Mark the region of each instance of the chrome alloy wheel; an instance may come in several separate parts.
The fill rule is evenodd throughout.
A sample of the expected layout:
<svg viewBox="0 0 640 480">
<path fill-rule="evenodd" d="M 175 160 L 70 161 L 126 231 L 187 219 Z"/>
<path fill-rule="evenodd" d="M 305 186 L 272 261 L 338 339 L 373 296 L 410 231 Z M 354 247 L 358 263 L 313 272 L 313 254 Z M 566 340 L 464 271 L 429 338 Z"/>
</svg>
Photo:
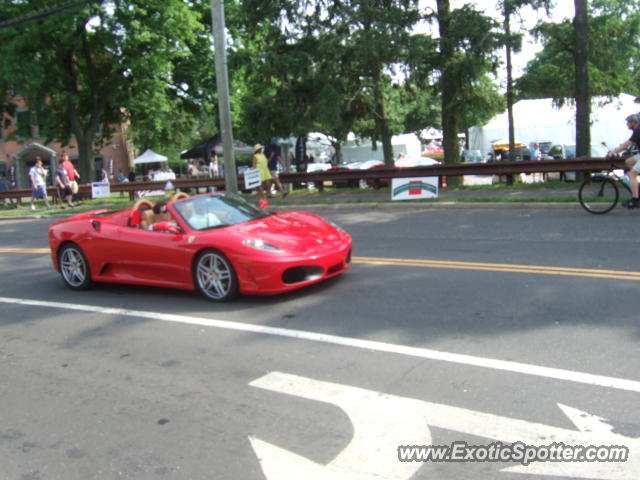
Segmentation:
<svg viewBox="0 0 640 480">
<path fill-rule="evenodd" d="M 202 253 L 197 259 L 195 273 L 197 285 L 200 291 L 208 298 L 215 301 L 224 301 L 229 299 L 236 293 L 237 287 L 237 283 L 235 273 L 232 266 L 229 261 L 224 255 L 216 251 L 210 250 Z"/>
<path fill-rule="evenodd" d="M 64 247 L 60 253 L 59 258 L 60 271 L 64 281 L 71 289 L 85 289 L 91 284 L 91 277 L 89 267 L 86 258 L 78 247 L 74 245 L 69 245 Z"/>
</svg>

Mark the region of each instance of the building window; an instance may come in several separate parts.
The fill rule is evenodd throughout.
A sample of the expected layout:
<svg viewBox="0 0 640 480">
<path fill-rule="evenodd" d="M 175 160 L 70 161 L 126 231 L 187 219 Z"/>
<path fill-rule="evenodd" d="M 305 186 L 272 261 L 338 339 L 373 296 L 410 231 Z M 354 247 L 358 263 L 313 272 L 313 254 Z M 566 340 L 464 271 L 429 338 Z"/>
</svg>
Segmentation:
<svg viewBox="0 0 640 480">
<path fill-rule="evenodd" d="M 48 134 L 47 124 L 49 120 L 50 114 L 50 110 L 46 107 L 38 111 L 37 118 L 37 138 L 47 138 Z"/>
<path fill-rule="evenodd" d="M 31 128 L 30 113 L 28 109 L 18 109 L 16 113 L 16 133 L 17 137 L 21 140 L 31 138 Z"/>
</svg>

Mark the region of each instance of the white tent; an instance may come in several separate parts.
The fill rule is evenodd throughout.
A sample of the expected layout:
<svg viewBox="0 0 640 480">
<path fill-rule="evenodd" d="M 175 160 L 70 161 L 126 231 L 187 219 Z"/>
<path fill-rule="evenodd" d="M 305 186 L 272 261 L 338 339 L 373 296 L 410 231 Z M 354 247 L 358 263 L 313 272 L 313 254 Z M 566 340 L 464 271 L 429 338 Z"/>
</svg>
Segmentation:
<svg viewBox="0 0 640 480">
<path fill-rule="evenodd" d="M 567 104 L 559 108 L 553 105 L 552 99 L 536 99 L 532 100 L 521 100 L 513 106 L 515 139 L 529 146 L 532 142 L 575 143 L 575 104 Z M 591 125 L 591 143 L 605 142 L 611 146 L 616 146 L 629 138 L 631 133 L 627 128 L 624 120 L 627 116 L 640 110 L 640 104 L 634 103 L 635 97 L 622 93 L 618 98 L 611 101 L 603 97 L 592 98 Z M 496 116 L 484 126 L 470 128 L 470 149 L 478 149 L 485 155 L 490 152 L 492 143 L 508 137 L 508 126 L 507 111 Z"/>
<path fill-rule="evenodd" d="M 149 149 L 147 149 L 143 154 L 138 157 L 134 159 L 134 165 L 152 163 L 156 163 L 167 162 L 168 158 Z"/>
</svg>

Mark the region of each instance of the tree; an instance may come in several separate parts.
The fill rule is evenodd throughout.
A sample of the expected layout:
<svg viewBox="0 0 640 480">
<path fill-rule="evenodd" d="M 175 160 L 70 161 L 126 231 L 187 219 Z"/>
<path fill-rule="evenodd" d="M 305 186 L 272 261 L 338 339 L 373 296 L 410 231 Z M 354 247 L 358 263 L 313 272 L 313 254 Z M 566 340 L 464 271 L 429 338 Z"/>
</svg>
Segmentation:
<svg viewBox="0 0 640 480">
<path fill-rule="evenodd" d="M 180 132 L 182 128 L 172 129 L 170 119 L 184 125 L 190 121 L 184 113 L 199 109 L 195 100 L 202 93 L 186 87 L 200 85 L 198 78 L 206 78 L 196 59 L 204 66 L 203 53 L 206 49 L 202 36 L 205 31 L 198 12 L 181 0 L 118 0 L 114 2 L 87 2 L 86 6 L 56 17 L 0 31 L 3 53 L 0 59 L 0 78 L 20 86 L 22 93 L 30 106 L 46 111 L 46 128 L 51 138 L 66 144 L 71 135 L 75 135 L 78 144 L 82 179 L 95 178 L 94 147 L 111 136 L 113 125 L 135 121 L 134 135 L 144 143 L 154 143 L 160 135 L 171 138 L 172 132 Z M 12 18 L 51 6 L 54 2 L 47 0 L 36 0 L 26 3 L 6 2 L 0 6 L 0 18 Z"/>
<path fill-rule="evenodd" d="M 473 88 L 465 91 L 471 95 L 462 100 L 465 106 L 460 115 L 459 122 L 459 130 L 466 133 L 467 144 L 469 139 L 468 130 L 473 126 L 486 124 L 494 115 L 504 111 L 505 106 L 505 101 L 503 95 L 499 93 L 497 87 L 492 79 L 489 75 L 486 74 L 472 81 Z"/>
<path fill-rule="evenodd" d="M 588 24 L 588 48 L 587 52 L 589 84 L 591 95 L 615 97 L 624 92 L 634 95 L 640 95 L 640 70 L 635 60 L 640 56 L 640 7 L 637 3 L 618 0 L 593 0 L 587 4 Z M 515 82 L 519 98 L 555 98 L 559 103 L 576 97 L 575 59 L 575 36 L 574 22 L 567 20 L 559 23 L 542 22 L 534 30 L 535 35 L 543 42 L 543 48 L 527 66 L 524 74 Z"/>
<path fill-rule="evenodd" d="M 411 52 L 409 48 L 412 28 L 420 18 L 415 2 L 408 0 L 352 0 L 348 1 L 307 2 L 284 1 L 271 3 L 242 2 L 243 23 L 235 26 L 232 35 L 237 41 L 237 58 L 242 55 L 248 85 L 245 118 L 261 130 L 270 129 L 271 133 L 300 131 L 300 125 L 309 128 L 313 126 L 337 138 L 345 137 L 349 130 L 381 142 L 386 164 L 393 165 L 391 136 L 403 129 L 402 120 L 393 117 L 398 108 L 389 105 L 390 95 L 397 99 L 395 74 L 400 65 L 406 64 Z M 256 25 L 258 14 L 262 20 Z"/>
<path fill-rule="evenodd" d="M 574 0 L 575 16 L 573 23 L 566 21 L 560 24 L 543 24 L 538 27 L 538 34 L 544 39 L 545 47 L 542 53 L 528 65 L 526 73 L 520 81 L 520 88 L 526 96 L 550 96 L 561 102 L 569 98 L 576 100 L 576 156 L 589 156 L 591 152 L 590 125 L 591 95 L 617 96 L 623 92 L 638 95 L 640 78 L 635 60 L 640 53 L 640 9 L 637 4 L 613 0 L 593 0 L 590 5 L 586 0 Z"/>
<path fill-rule="evenodd" d="M 517 11 L 525 6 L 530 6 L 535 9 L 545 7 L 548 13 L 549 5 L 549 0 L 501 0 L 501 6 L 503 17 L 504 38 L 506 62 L 507 83 L 506 88 L 507 111 L 508 123 L 509 153 L 509 158 L 512 162 L 515 158 L 515 141 L 513 112 L 514 98 L 515 97 L 513 85 L 512 62 L 512 52 L 521 50 L 522 34 L 513 34 L 511 24 L 512 18 Z"/>
<path fill-rule="evenodd" d="M 496 25 L 493 20 L 472 8 L 468 4 L 461 8 L 451 11 L 449 0 L 437 0 L 437 11 L 436 18 L 439 28 L 439 68 L 440 72 L 439 85 L 441 96 L 441 102 L 443 141 L 445 154 L 444 163 L 457 163 L 460 158 L 460 147 L 458 139 L 461 115 L 467 99 L 473 96 L 472 90 L 475 81 L 486 73 L 495 71 L 498 62 L 495 53 L 499 45 L 499 38 L 495 30 Z"/>
</svg>

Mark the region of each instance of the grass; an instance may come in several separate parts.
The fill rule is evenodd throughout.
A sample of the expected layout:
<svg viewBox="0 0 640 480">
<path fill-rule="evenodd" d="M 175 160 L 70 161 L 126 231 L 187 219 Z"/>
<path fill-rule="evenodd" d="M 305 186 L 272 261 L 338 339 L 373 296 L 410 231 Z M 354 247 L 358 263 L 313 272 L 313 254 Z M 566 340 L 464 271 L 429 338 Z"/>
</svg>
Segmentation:
<svg viewBox="0 0 640 480">
<path fill-rule="evenodd" d="M 461 203 L 506 202 L 512 203 L 523 202 L 576 202 L 579 183 L 575 182 L 569 183 L 557 181 L 548 182 L 532 184 L 516 183 L 510 186 L 502 184 L 447 187 L 440 191 L 445 192 L 482 192 L 479 196 L 468 195 L 456 197 L 455 200 L 442 198 L 402 201 L 402 203 L 438 203 L 455 201 Z M 294 203 L 299 205 L 347 203 L 352 204 L 392 202 L 389 186 L 378 189 L 340 188 L 326 186 L 321 194 L 318 190 L 300 189 L 292 191 L 285 201 L 278 196 L 269 200 L 270 206 L 286 206 Z M 72 209 L 55 208 L 47 211 L 42 201 L 36 202 L 37 210 L 31 212 L 29 200 L 24 201 L 22 207 L 17 209 L 15 205 L 0 205 L 0 217 L 55 215 L 66 215 L 104 208 L 117 210 L 129 207 L 132 203 L 128 197 L 115 193 L 108 198 L 82 200 Z M 549 193 L 543 197 L 522 195 L 517 197 L 509 196 L 508 191 L 545 190 Z M 244 194 L 251 203 L 257 203 L 256 194 Z M 161 197 L 149 197 L 153 201 L 161 200 Z"/>
<path fill-rule="evenodd" d="M 14 204 L 5 204 L 0 206 L 0 217 L 33 216 L 49 215 L 74 214 L 104 208 L 117 210 L 129 207 L 132 203 L 127 196 L 122 197 L 118 194 L 113 194 L 110 198 L 88 199 L 77 202 L 73 208 L 65 207 L 67 208 L 55 207 L 50 210 L 46 209 L 43 201 L 35 201 L 36 211 L 30 210 L 30 202 L 23 200 L 22 207 L 18 207 Z M 153 201 L 159 200 L 159 198 L 149 198 Z"/>
</svg>

